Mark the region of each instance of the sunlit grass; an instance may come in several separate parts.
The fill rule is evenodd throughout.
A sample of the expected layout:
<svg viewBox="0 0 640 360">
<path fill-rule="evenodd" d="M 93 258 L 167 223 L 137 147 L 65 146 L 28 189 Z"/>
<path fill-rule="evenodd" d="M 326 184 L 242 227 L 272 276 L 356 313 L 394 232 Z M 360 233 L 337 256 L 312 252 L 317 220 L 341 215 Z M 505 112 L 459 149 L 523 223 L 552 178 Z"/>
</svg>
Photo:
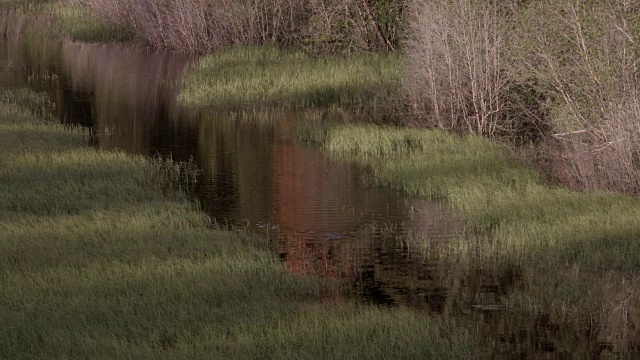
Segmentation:
<svg viewBox="0 0 640 360">
<path fill-rule="evenodd" d="M 299 134 L 301 139 L 320 144 L 331 154 L 356 160 L 372 169 L 373 183 L 419 197 L 448 201 L 466 220 L 465 236 L 444 244 L 434 244 L 426 240 L 422 249 L 450 258 L 452 266 L 466 269 L 467 277 L 489 270 L 499 276 L 501 271 L 517 272 L 521 284 L 503 299 L 506 306 L 551 313 L 560 321 L 570 319 L 587 324 L 597 324 L 595 328 L 603 341 L 617 341 L 625 333 L 624 346 L 640 342 L 640 333 L 634 330 L 640 322 L 640 298 L 632 296 L 640 289 L 633 279 L 637 280 L 640 270 L 640 199 L 614 193 L 598 192 L 575 192 L 545 183 L 536 170 L 518 160 L 501 144 L 473 136 L 458 137 L 439 131 L 391 128 L 368 125 L 329 125 L 314 131 L 307 128 Z"/>
<path fill-rule="evenodd" d="M 143 158 L 89 148 L 82 131 L 54 124 L 46 116 L 47 98 L 21 89 L 1 89 L 0 94 L 0 325 L 0 359 L 90 358 L 94 359 L 225 358 L 240 359 L 339 359 L 411 358 L 420 359 L 469 359 L 475 344 L 464 330 L 407 309 L 382 309 L 339 302 L 323 305 L 319 302 L 321 281 L 288 273 L 261 241 L 240 233 L 209 229 L 210 220 L 181 193 L 166 194 L 165 187 L 158 179 L 158 164 Z"/>
<path fill-rule="evenodd" d="M 336 57 L 314 57 L 299 51 L 278 49 L 274 47 L 239 47 L 219 51 L 215 54 L 202 58 L 197 66 L 187 74 L 183 93 L 180 98 L 186 104 L 200 106 L 211 106 L 227 108 L 271 106 L 284 107 L 333 106 L 359 106 L 370 105 L 382 101 L 398 88 L 399 74 L 399 59 L 397 55 L 362 55 L 344 58 Z"/>
<path fill-rule="evenodd" d="M 58 0 L 0 0 L 0 9 L 17 9 L 21 11 L 29 12 L 38 11 L 51 4 Z"/>
<path fill-rule="evenodd" d="M 92 43 L 95 42 L 122 42 L 132 40 L 133 36 L 131 32 L 117 26 L 108 23 L 99 17 L 85 6 L 58 0 L 0 0 L 0 9 L 14 10 L 44 19 L 48 17 L 55 19 L 52 23 L 51 27 L 42 29 L 46 35 L 53 37 L 60 37 L 67 38 L 72 40 Z"/>
<path fill-rule="evenodd" d="M 53 13 L 56 17 L 60 32 L 63 36 L 71 38 L 73 40 L 85 42 L 119 42 L 131 40 L 133 38 L 133 34 L 125 29 L 106 22 L 84 6 L 67 4 L 58 2 L 44 10 Z"/>
</svg>

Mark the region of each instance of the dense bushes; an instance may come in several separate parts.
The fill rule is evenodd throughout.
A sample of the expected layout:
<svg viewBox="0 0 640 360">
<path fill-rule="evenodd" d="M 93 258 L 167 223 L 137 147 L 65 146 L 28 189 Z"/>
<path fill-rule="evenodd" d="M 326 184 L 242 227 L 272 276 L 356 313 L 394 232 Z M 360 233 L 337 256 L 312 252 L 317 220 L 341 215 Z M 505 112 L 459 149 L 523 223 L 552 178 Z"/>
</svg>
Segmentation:
<svg viewBox="0 0 640 360">
<path fill-rule="evenodd" d="M 515 56 L 525 65 L 516 70 L 523 76 L 538 79 L 541 88 L 553 101 L 548 108 L 549 116 L 553 124 L 554 134 L 551 143 L 556 148 L 558 169 L 569 183 L 581 188 L 596 189 L 611 189 L 633 193 L 640 193 L 640 97 L 640 75 L 638 71 L 640 31 L 640 0 L 599 1 L 583 2 L 548 0 L 538 2 L 521 10 L 520 21 L 522 30 L 517 36 L 520 50 Z M 538 29 L 537 34 L 531 29 Z"/>
<path fill-rule="evenodd" d="M 494 3 L 478 5 L 466 0 L 415 0 L 412 6 L 410 27 L 412 35 L 408 48 L 408 67 L 406 77 L 406 85 L 416 115 L 428 125 L 445 129 L 463 129 L 473 133 L 493 135 L 501 121 L 503 93 L 506 83 L 502 71 L 502 55 L 505 43 L 501 25 L 502 20 L 497 11 L 498 5 Z"/>
<path fill-rule="evenodd" d="M 534 141 L 546 149 L 548 166 L 567 183 L 577 188 L 604 189 L 640 194 L 640 84 L 639 65 L 640 0 L 600 0 L 576 2 L 571 0 L 308 0 L 74 0 L 83 2 L 97 13 L 158 47 L 203 54 L 231 45 L 294 44 L 313 53 L 347 53 L 359 51 L 387 51 L 397 48 L 402 38 L 407 59 L 404 77 L 404 87 L 409 113 L 406 120 L 418 125 L 491 136 L 506 136 L 522 142 Z"/>
<path fill-rule="evenodd" d="M 454 0 L 414 0 L 410 7 L 410 36 L 407 48 L 408 58 L 404 85 L 410 100 L 413 120 L 423 125 L 489 135 L 508 134 L 522 138 L 523 134 L 547 140 L 544 145 L 551 153 L 552 165 L 568 184 L 581 188 L 614 190 L 635 193 L 640 193 L 640 82 L 639 64 L 640 0 L 606 0 L 583 2 L 564 0 L 519 1 L 515 0 Z"/>
<path fill-rule="evenodd" d="M 112 22 L 131 30 L 154 46 L 189 52 L 206 53 L 225 46 L 236 45 L 261 45 L 267 43 L 289 44 L 294 43 L 305 47 L 311 52 L 351 52 L 357 50 L 389 50 L 397 47 L 404 0 L 314 0 L 308 1 L 286 0 L 81 0 L 98 14 Z"/>
</svg>

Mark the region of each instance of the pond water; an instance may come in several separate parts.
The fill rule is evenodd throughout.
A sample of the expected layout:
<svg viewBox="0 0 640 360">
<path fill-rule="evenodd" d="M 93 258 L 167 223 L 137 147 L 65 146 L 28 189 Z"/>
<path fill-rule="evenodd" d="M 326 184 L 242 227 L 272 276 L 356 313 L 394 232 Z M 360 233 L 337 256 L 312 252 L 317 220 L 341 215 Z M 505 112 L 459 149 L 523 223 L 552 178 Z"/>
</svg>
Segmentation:
<svg viewBox="0 0 640 360">
<path fill-rule="evenodd" d="M 182 76 L 195 59 L 146 49 L 52 41 L 29 35 L 29 22 L 17 15 L 5 14 L 0 17 L 4 34 L 0 40 L 0 61 L 16 67 L 9 82 L 48 93 L 54 101 L 60 121 L 82 125 L 92 129 L 95 145 L 101 148 L 151 156 L 171 157 L 180 161 L 192 159 L 202 171 L 193 193 L 205 211 L 220 223 L 248 226 L 271 235 L 277 255 L 290 271 L 344 281 L 344 289 L 327 292 L 324 301 L 332 302 L 355 298 L 365 302 L 391 306 L 406 305 L 470 322 L 491 344 L 496 358 L 597 358 L 604 345 L 585 335 L 555 324 L 548 317 L 515 311 L 507 312 L 486 305 L 499 304 L 501 297 L 518 281 L 515 274 L 478 274 L 471 283 L 454 278 L 455 268 L 447 267 L 420 251 L 423 242 L 441 242 L 461 232 L 463 225 L 446 205 L 405 197 L 400 194 L 368 185 L 368 170 L 355 163 L 331 158 L 320 150 L 296 141 L 296 130 L 301 126 L 315 126 L 334 114 L 317 108 L 304 111 L 233 111 L 185 108 L 176 101 Z M 475 300 L 486 306 L 461 308 L 457 305 Z"/>
</svg>

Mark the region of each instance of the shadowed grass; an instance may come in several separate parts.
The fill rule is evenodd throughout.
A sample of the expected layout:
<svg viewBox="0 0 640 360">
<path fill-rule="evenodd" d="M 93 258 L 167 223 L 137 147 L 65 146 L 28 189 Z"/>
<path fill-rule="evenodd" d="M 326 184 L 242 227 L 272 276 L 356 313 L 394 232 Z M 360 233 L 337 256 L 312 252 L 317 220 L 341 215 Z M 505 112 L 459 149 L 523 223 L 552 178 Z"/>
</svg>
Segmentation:
<svg viewBox="0 0 640 360">
<path fill-rule="evenodd" d="M 637 279 L 640 271 L 640 199 L 614 193 L 596 192 L 580 193 L 545 184 L 535 170 L 519 162 L 502 145 L 475 136 L 457 137 L 438 131 L 389 128 L 364 125 L 334 125 L 314 131 L 307 129 L 299 135 L 304 141 L 320 143 L 333 155 L 352 158 L 370 167 L 376 184 L 425 198 L 446 200 L 466 218 L 468 236 L 442 245 L 424 242 L 424 251 L 432 251 L 456 260 L 450 263 L 467 269 L 467 277 L 479 271 L 514 271 L 519 274 L 520 285 L 502 300 L 510 307 L 524 307 L 532 310 L 550 312 L 558 319 L 571 319 L 585 325 L 594 321 L 601 341 L 624 341 L 623 347 L 640 345 L 640 332 L 635 331 L 640 323 L 640 298 L 628 294 L 638 293 Z"/>
<path fill-rule="evenodd" d="M 473 352 L 473 343 L 466 332 L 408 309 L 382 309 L 345 303 L 319 304 L 321 281 L 289 274 L 259 241 L 238 233 L 209 229 L 209 220 L 181 193 L 165 194 L 165 187 L 157 178 L 157 162 L 118 153 L 103 152 L 87 146 L 82 132 L 51 123 L 46 117 L 47 99 L 26 90 L 4 89 L 0 91 L 0 320 L 0 359 L 90 358 L 95 359 L 229 358 L 318 359 L 392 359 L 468 359 Z"/>
<path fill-rule="evenodd" d="M 133 39 L 133 35 L 130 31 L 106 22 L 84 6 L 63 1 L 57 0 L 0 0 L 0 9 L 12 10 L 16 10 L 23 13 L 27 13 L 34 17 L 30 20 L 36 28 L 43 31 L 48 36 L 68 38 L 72 40 L 92 43 L 95 42 L 125 42 Z M 46 18 L 51 18 L 55 19 L 52 26 L 45 28 L 37 27 L 41 25 L 38 21 Z"/>
<path fill-rule="evenodd" d="M 390 93 L 398 89 L 399 73 L 398 67 L 399 59 L 396 55 L 364 55 L 344 58 L 334 57 L 313 57 L 302 52 L 280 50 L 274 47 L 236 47 L 202 58 L 197 67 L 187 74 L 181 100 L 188 105 L 221 107 L 226 108 L 272 106 L 297 107 L 320 106 L 360 106 L 374 104 L 381 101 Z"/>
<path fill-rule="evenodd" d="M 46 10 L 55 15 L 59 28 L 60 33 L 64 36 L 76 41 L 89 42 L 123 42 L 133 40 L 133 35 L 130 31 L 106 22 L 84 6 L 60 3 L 57 3 Z"/>
<path fill-rule="evenodd" d="M 0 9 L 16 9 L 27 12 L 38 11 L 52 3 L 56 2 L 58 0 L 0 0 Z"/>
</svg>

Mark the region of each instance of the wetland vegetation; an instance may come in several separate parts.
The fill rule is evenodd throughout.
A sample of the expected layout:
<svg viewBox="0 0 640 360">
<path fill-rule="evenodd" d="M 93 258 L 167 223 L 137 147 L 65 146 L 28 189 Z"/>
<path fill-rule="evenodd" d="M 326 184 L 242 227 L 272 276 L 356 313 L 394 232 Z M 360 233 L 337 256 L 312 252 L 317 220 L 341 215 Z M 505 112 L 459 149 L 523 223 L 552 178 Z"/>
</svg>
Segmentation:
<svg viewBox="0 0 640 360">
<path fill-rule="evenodd" d="M 465 236 L 441 244 L 419 239 L 410 242 L 422 244 L 417 250 L 444 259 L 447 285 L 458 282 L 473 283 L 472 277 L 489 273 L 499 277 L 515 276 L 518 286 L 497 302 L 488 305 L 514 309 L 525 309 L 534 313 L 549 312 L 559 321 L 574 322 L 576 329 L 587 329 L 597 323 L 595 331 L 603 342 L 612 342 L 619 348 L 637 347 L 637 330 L 639 321 L 638 278 L 640 228 L 637 220 L 640 215 L 640 199 L 611 192 L 578 192 L 545 182 L 536 169 L 513 156 L 507 147 L 478 136 L 455 137 L 442 131 L 390 128 L 371 125 L 333 125 L 319 131 L 302 130 L 299 136 L 306 141 L 318 143 L 335 156 L 353 159 L 371 168 L 374 185 L 393 188 L 409 194 L 448 202 L 465 218 Z M 477 299 L 465 299 L 464 307 L 483 304 Z"/>
<path fill-rule="evenodd" d="M 262 241 L 243 233 L 211 229 L 211 220 L 180 191 L 168 191 L 158 174 L 167 172 L 165 163 L 93 148 L 87 144 L 87 133 L 78 128 L 67 128 L 50 119 L 48 98 L 27 89 L 3 87 L 0 93 L 0 243 L 0 307 L 0 357 L 13 359 L 74 357 L 155 359 L 166 357 L 201 358 L 366 358 L 468 358 L 475 347 L 468 334 L 439 320 L 405 309 L 392 310 L 352 304 L 321 304 L 317 301 L 321 280 L 293 275 L 284 269 Z"/>
<path fill-rule="evenodd" d="M 298 140 L 322 148 L 333 157 L 352 161 L 369 170 L 369 185 L 393 189 L 403 194 L 448 203 L 463 218 L 464 230 L 448 241 L 434 242 L 416 235 L 410 241 L 415 250 L 439 262 L 438 284 L 449 290 L 453 309 L 474 309 L 545 316 L 600 345 L 590 356 L 633 357 L 640 349 L 640 166 L 638 39 L 640 32 L 640 4 L 636 1 L 446 1 L 442 0 L 310 1 L 223 1 L 89 0 L 70 2 L 23 0 L 3 3 L 27 11 L 55 14 L 60 34 L 79 41 L 133 41 L 165 49 L 205 55 L 186 74 L 180 100 L 184 105 L 237 111 L 271 108 L 314 109 L 334 120 L 338 112 L 344 121 L 294 129 Z M 494 349 L 468 318 L 455 324 L 411 309 L 384 309 L 351 304 L 322 306 L 316 301 L 323 281 L 289 274 L 259 240 L 234 232 L 208 229 L 210 220 L 180 192 L 167 192 L 153 180 L 160 166 L 142 158 L 93 150 L 78 129 L 66 129 L 47 121 L 47 99 L 23 89 L 2 90 L 1 167 L 2 260 L 5 334 L 0 355 L 13 358 L 20 354 L 55 357 L 65 355 L 157 357 L 165 351 L 180 357 L 214 353 L 234 357 L 258 357 L 268 354 L 281 358 L 309 356 L 379 358 L 492 358 Z M 472 287 L 485 276 L 507 285 L 497 298 L 487 299 Z M 405 127 L 372 125 L 367 122 L 401 124 Z"/>
<path fill-rule="evenodd" d="M 346 59 L 325 56 L 321 57 L 314 57 L 300 51 L 287 51 L 272 47 L 238 47 L 220 51 L 213 55 L 204 57 L 199 61 L 197 67 L 186 76 L 184 88 L 180 98 L 185 104 L 199 106 L 213 106 L 221 108 L 287 107 L 292 108 L 325 107 L 356 108 L 379 106 L 399 87 L 400 75 L 400 59 L 392 55 L 367 55 L 353 56 Z"/>
</svg>

